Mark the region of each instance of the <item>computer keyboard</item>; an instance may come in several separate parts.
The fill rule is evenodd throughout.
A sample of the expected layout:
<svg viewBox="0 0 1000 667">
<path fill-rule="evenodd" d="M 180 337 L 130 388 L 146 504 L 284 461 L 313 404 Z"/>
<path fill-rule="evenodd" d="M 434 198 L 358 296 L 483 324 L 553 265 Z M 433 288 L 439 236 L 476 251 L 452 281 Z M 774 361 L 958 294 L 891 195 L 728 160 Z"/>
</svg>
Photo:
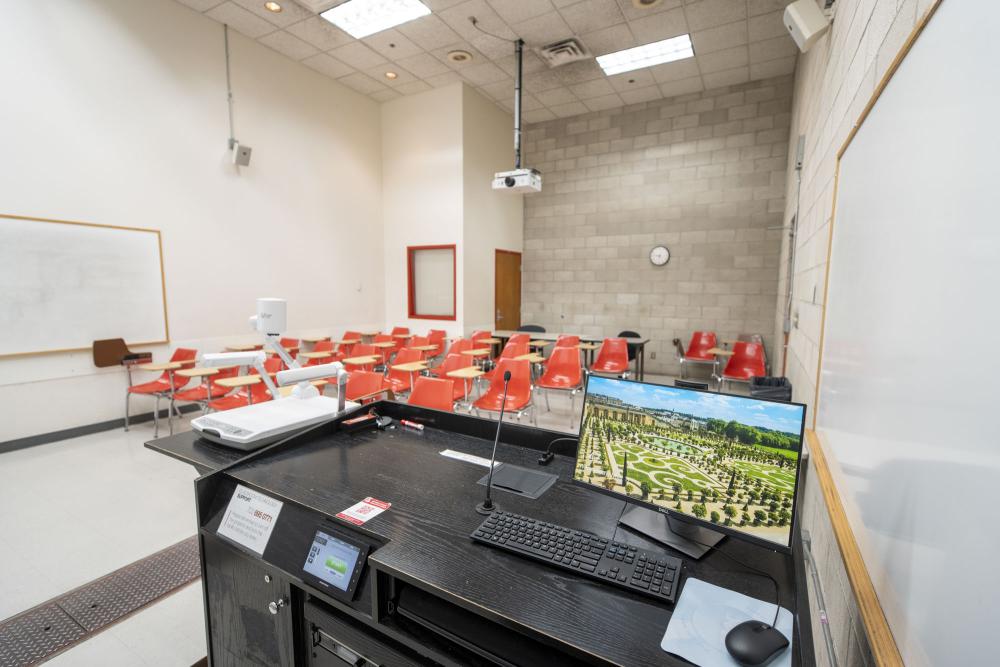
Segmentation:
<svg viewBox="0 0 1000 667">
<path fill-rule="evenodd" d="M 475 541 L 641 594 L 672 603 L 676 598 L 683 561 L 677 558 L 643 550 L 629 545 L 605 539 L 593 534 L 498 510 L 491 515 L 470 535 Z"/>
</svg>

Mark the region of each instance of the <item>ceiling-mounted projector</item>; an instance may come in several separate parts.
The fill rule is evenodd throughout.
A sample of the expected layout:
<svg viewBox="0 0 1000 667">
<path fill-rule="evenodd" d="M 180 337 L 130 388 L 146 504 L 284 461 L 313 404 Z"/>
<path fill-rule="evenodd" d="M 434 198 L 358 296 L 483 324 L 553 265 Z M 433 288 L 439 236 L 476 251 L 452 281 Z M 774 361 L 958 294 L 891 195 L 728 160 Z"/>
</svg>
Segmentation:
<svg viewBox="0 0 1000 667">
<path fill-rule="evenodd" d="M 508 190 L 512 192 L 540 192 L 542 187 L 541 174 L 538 170 L 530 168 L 523 168 L 510 171 L 496 173 L 492 182 L 492 188 L 495 190 Z"/>
</svg>

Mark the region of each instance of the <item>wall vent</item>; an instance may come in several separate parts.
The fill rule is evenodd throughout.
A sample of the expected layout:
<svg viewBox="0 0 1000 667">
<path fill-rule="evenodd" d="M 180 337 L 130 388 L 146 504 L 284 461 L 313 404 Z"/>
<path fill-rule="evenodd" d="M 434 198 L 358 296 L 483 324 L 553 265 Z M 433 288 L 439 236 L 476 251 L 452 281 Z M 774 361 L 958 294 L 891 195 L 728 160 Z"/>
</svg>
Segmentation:
<svg viewBox="0 0 1000 667">
<path fill-rule="evenodd" d="M 573 62 L 590 58 L 592 57 L 588 49 L 577 38 L 569 38 L 535 49 L 539 56 L 547 63 L 550 68 L 558 67 Z"/>
</svg>

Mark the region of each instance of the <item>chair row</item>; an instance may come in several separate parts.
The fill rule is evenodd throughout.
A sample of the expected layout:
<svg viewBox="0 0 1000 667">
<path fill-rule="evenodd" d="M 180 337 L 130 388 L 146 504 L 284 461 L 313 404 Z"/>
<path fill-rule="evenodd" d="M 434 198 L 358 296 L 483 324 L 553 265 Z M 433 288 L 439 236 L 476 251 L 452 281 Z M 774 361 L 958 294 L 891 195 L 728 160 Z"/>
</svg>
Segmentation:
<svg viewBox="0 0 1000 667">
<path fill-rule="evenodd" d="M 712 378 L 716 380 L 721 391 L 725 383 L 740 382 L 748 382 L 754 377 L 762 377 L 768 374 L 768 367 L 762 335 L 756 334 L 742 334 L 734 341 L 722 341 L 723 346 L 732 343 L 732 350 L 718 347 L 720 343 L 716 334 L 709 331 L 694 331 L 686 351 L 678 338 L 673 340 L 681 370 L 681 378 L 687 378 L 687 368 L 694 366 L 710 366 L 712 370 Z M 719 360 L 724 357 L 728 357 L 724 369 L 719 373 Z"/>
</svg>

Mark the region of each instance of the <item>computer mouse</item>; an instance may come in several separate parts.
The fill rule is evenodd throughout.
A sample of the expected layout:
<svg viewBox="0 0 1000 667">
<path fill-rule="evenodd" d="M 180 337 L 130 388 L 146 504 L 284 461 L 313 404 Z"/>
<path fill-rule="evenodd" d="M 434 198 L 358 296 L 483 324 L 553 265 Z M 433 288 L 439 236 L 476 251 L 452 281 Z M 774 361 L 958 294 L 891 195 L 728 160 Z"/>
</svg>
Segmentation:
<svg viewBox="0 0 1000 667">
<path fill-rule="evenodd" d="M 744 667 L 762 667 L 770 662 L 785 649 L 789 646 L 789 641 L 780 631 L 768 624 L 757 620 L 752 620 L 741 623 L 730 630 L 725 639 L 725 645 L 731 657 Z"/>
</svg>

